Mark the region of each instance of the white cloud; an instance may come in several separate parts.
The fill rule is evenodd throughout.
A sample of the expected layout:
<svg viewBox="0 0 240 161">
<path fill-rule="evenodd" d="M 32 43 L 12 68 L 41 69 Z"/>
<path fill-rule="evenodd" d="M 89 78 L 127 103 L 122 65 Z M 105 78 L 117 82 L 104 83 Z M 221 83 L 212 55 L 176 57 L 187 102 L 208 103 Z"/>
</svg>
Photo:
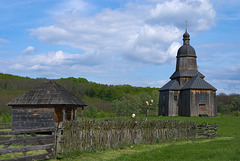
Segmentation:
<svg viewBox="0 0 240 161">
<path fill-rule="evenodd" d="M 49 11 L 53 17 L 53 21 L 51 25 L 30 29 L 30 35 L 37 37 L 40 42 L 55 45 L 62 45 L 70 48 L 75 48 L 75 53 L 79 48 L 82 54 L 73 54 L 73 52 L 68 52 L 61 51 L 44 53 L 35 55 L 30 54 L 36 50 L 30 46 L 23 51 L 23 55 L 14 59 L 0 59 L 0 68 L 4 71 L 11 73 L 17 73 L 25 75 L 25 73 L 33 73 L 32 77 L 39 77 L 58 78 L 63 76 L 92 77 L 99 77 L 98 81 L 107 82 L 111 84 L 132 84 L 142 86 L 155 86 L 160 87 L 166 83 L 165 77 L 159 79 L 163 81 L 153 81 L 135 80 L 131 72 L 139 68 L 144 68 L 146 65 L 165 64 L 176 61 L 176 56 L 184 30 L 184 21 L 188 19 L 191 33 L 195 33 L 209 28 L 214 25 L 215 12 L 208 0 L 201 0 L 191 1 L 193 0 L 146 1 L 142 4 L 138 3 L 127 3 L 122 8 L 116 9 L 103 9 L 97 12 L 89 14 L 89 8 L 94 7 L 86 1 L 80 0 L 64 0 Z M 9 69 L 4 68 L 10 64 Z"/>
<path fill-rule="evenodd" d="M 86 55 L 93 56 L 102 55 L 102 60 L 112 58 L 119 58 L 151 64 L 162 64 L 175 60 L 177 49 L 180 46 L 179 41 L 183 32 L 183 28 L 185 19 L 189 20 L 192 31 L 206 30 L 214 25 L 215 12 L 208 0 L 198 0 L 194 1 L 190 0 L 176 0 L 154 3 L 142 4 L 130 3 L 126 4 L 124 8 L 120 9 L 104 9 L 93 15 L 84 15 L 80 12 L 84 9 L 81 7 L 90 5 L 83 1 L 79 1 L 79 4 L 74 4 L 78 1 L 72 0 L 70 1 L 65 1 L 59 5 L 67 6 L 66 9 L 58 10 L 62 13 L 62 17 L 57 17 L 51 26 L 41 27 L 30 30 L 31 35 L 37 36 L 40 41 L 60 45 L 66 45 L 84 50 Z M 76 12 L 65 12 L 72 9 Z"/>
<path fill-rule="evenodd" d="M 177 27 L 184 27 L 183 22 L 184 20 L 188 20 L 189 24 L 189 28 L 190 27 L 192 31 L 200 31 L 209 29 L 211 26 L 215 25 L 215 18 L 216 14 L 212 6 L 208 0 L 174 0 L 170 1 L 165 1 L 167 2 L 157 4 L 156 7 L 151 10 L 150 18 L 149 18 L 148 22 L 154 24 L 159 24 L 163 25 L 168 24 L 168 25 L 172 24 Z"/>
<path fill-rule="evenodd" d="M 0 37 L 0 42 L 3 43 L 9 43 L 9 41 L 5 39 L 1 39 Z"/>
<path fill-rule="evenodd" d="M 29 55 L 36 51 L 36 48 L 32 46 L 29 46 L 21 52 L 25 55 Z"/>
<path fill-rule="evenodd" d="M 16 73 L 24 75 L 26 73 L 33 73 L 32 77 L 39 77 L 58 78 L 64 76 L 76 76 L 83 75 L 82 76 L 92 75 L 101 77 L 102 76 L 108 76 L 110 72 L 115 74 L 119 76 L 124 72 L 118 71 L 122 65 L 117 62 L 109 62 L 107 65 L 99 62 L 104 62 L 104 60 L 101 61 L 101 56 L 91 55 L 91 53 L 87 54 L 72 54 L 66 53 L 62 51 L 58 51 L 56 52 L 52 52 L 34 55 L 23 55 L 13 59 L 10 58 L 6 59 L 0 59 L 0 66 L 1 72 Z"/>
</svg>

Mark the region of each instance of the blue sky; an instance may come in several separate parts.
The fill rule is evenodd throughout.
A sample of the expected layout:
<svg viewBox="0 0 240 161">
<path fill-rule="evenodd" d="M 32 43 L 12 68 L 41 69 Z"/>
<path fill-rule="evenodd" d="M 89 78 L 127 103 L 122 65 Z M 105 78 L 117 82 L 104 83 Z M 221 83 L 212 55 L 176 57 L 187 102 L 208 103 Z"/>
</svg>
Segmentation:
<svg viewBox="0 0 240 161">
<path fill-rule="evenodd" d="M 240 0 L 234 0 L 229 1 L 223 0 L 137 0 L 133 1 L 121 0 L 86 0 L 10 0 L 8 1 L 0 1 L 0 72 L 35 78 L 40 77 L 52 78 L 71 77 L 82 77 L 95 82 L 106 84 L 129 84 L 135 86 L 143 86 L 160 87 L 164 85 L 175 70 L 176 56 L 178 48 L 182 45 L 182 36 L 185 30 L 185 20 L 188 19 L 188 31 L 191 36 L 190 44 L 195 48 L 197 54 L 198 70 L 205 75 L 205 79 L 218 89 L 217 93 L 224 92 L 228 94 L 235 93 L 240 94 L 240 11 Z"/>
</svg>

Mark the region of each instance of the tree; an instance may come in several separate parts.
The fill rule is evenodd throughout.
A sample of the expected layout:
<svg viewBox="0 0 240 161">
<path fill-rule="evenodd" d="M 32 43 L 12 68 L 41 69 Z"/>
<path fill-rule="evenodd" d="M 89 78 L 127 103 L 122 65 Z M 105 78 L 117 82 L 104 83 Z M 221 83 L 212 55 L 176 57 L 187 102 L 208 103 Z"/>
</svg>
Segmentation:
<svg viewBox="0 0 240 161">
<path fill-rule="evenodd" d="M 141 108 L 141 100 L 139 96 L 132 95 L 128 94 L 123 94 L 118 100 L 114 100 L 111 105 L 111 110 L 119 116 L 130 116 L 133 114 L 131 113 L 140 114 Z"/>
<path fill-rule="evenodd" d="M 240 97 L 237 97 L 233 98 L 233 99 L 231 103 L 232 107 L 231 111 L 240 111 Z"/>
<path fill-rule="evenodd" d="M 89 108 L 90 115 L 92 118 L 96 118 L 98 112 L 96 107 L 92 105 L 90 105 Z"/>
</svg>

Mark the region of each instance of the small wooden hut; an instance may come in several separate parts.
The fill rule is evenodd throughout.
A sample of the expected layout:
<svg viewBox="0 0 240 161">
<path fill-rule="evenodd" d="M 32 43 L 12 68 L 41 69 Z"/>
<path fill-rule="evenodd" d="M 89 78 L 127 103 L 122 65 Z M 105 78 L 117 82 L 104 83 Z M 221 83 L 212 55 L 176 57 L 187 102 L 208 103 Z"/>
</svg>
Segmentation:
<svg viewBox="0 0 240 161">
<path fill-rule="evenodd" d="M 36 128 L 53 127 L 55 123 L 61 122 L 65 120 L 73 120 L 77 119 L 77 109 L 78 107 L 82 108 L 82 111 L 87 104 L 79 98 L 74 95 L 55 82 L 50 80 L 45 82 L 26 93 L 20 96 L 7 104 L 12 107 L 12 130 L 19 129 L 31 129 Z"/>
</svg>

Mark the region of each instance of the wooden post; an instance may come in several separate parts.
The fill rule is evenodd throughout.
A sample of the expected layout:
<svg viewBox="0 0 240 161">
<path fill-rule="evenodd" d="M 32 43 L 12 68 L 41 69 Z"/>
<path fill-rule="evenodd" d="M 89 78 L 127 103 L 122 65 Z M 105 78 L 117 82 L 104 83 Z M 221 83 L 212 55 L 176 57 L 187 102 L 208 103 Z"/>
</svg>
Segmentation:
<svg viewBox="0 0 240 161">
<path fill-rule="evenodd" d="M 62 123 L 57 123 L 56 125 L 58 126 L 55 126 L 55 157 L 56 159 L 58 152 L 59 154 L 60 148 L 61 135 L 62 127 Z"/>
<path fill-rule="evenodd" d="M 82 106 L 82 122 L 84 119 L 84 106 Z"/>
<path fill-rule="evenodd" d="M 27 137 L 26 133 L 24 133 L 23 136 L 24 139 L 28 138 Z M 26 157 L 27 153 L 24 149 L 23 154 L 24 157 L 25 155 Z M 26 147 L 27 145 L 26 141 L 24 141 L 23 146 Z"/>
<path fill-rule="evenodd" d="M 74 113 L 74 108 L 72 106 L 71 111 L 71 120 L 74 120 L 74 116 L 73 111 Z"/>
<path fill-rule="evenodd" d="M 63 118 L 63 123 L 65 120 L 65 107 L 62 108 Z"/>
<path fill-rule="evenodd" d="M 73 110 L 75 110 L 75 118 L 77 121 L 77 107 Z"/>
</svg>

